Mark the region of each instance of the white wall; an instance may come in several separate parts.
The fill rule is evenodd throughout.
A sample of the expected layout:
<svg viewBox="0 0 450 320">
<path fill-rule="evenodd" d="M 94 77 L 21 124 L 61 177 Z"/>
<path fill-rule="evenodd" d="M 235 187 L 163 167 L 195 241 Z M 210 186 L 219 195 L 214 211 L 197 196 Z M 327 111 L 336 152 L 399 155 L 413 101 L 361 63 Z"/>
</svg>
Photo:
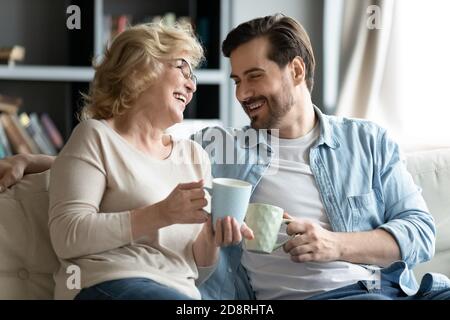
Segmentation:
<svg viewBox="0 0 450 320">
<path fill-rule="evenodd" d="M 321 104 L 322 100 L 322 78 L 321 74 L 322 40 L 322 33 L 323 29 L 322 25 L 323 11 L 323 0 L 232 0 L 231 5 L 231 24 L 233 28 L 241 23 L 251 19 L 276 13 L 282 13 L 292 17 L 300 21 L 309 34 L 315 51 L 316 61 L 317 64 L 315 82 L 316 82 L 313 94 L 313 99 L 317 104 Z M 231 104 L 230 117 L 232 126 L 238 127 L 249 124 L 248 118 L 242 110 L 240 105 L 236 100 L 234 94 L 234 85 L 231 85 Z"/>
</svg>

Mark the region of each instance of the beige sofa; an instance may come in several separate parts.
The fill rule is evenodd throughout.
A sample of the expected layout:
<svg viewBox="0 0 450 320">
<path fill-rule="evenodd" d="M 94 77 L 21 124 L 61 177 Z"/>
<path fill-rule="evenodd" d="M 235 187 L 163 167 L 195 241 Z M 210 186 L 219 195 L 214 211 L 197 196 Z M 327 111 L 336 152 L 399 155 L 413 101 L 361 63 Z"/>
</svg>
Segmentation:
<svg viewBox="0 0 450 320">
<path fill-rule="evenodd" d="M 0 194 L 0 299 L 51 299 L 53 295 L 53 285 L 52 272 L 57 268 L 58 262 L 50 244 L 47 224 L 49 171 L 44 173 L 26 176 L 20 183 L 4 193 Z M 419 276 L 428 271 L 443 273 L 450 277 L 450 148 L 413 153 L 408 155 L 408 168 L 417 184 L 423 188 L 423 194 L 436 221 L 437 233 L 436 254 L 432 261 L 418 266 L 414 271 Z"/>
</svg>

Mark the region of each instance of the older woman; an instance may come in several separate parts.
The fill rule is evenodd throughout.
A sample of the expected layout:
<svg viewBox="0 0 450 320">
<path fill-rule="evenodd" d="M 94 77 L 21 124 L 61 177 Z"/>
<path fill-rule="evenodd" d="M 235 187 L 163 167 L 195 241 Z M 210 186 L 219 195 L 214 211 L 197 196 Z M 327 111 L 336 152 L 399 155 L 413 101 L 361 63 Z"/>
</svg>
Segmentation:
<svg viewBox="0 0 450 320">
<path fill-rule="evenodd" d="M 200 146 L 189 140 L 175 140 L 164 134 L 165 129 L 183 120 L 183 112 L 196 89 L 196 79 L 191 69 L 203 58 L 202 48 L 188 27 L 151 24 L 132 27 L 119 35 L 106 52 L 104 58 L 95 68 L 95 76 L 82 114 L 85 120 L 76 127 L 66 145 L 51 167 L 49 226 L 52 243 L 62 265 L 55 276 L 56 284 L 55 297 L 66 299 L 200 299 L 200 294 L 196 285 L 207 277 L 213 270 L 218 258 L 218 246 L 223 244 L 223 235 L 213 235 L 209 217 L 203 209 L 208 205 L 202 185 L 210 180 L 210 163 L 207 155 Z M 1 163 L 8 185 L 20 178 L 26 167 L 30 171 L 39 171 L 54 159 L 42 157 L 34 164 L 26 161 L 34 157 L 17 156 L 15 166 L 6 160 Z M 81 278 L 81 290 L 68 286 L 69 268 L 74 265 L 79 267 Z M 233 228 L 226 231 L 228 238 L 241 238 Z"/>
</svg>

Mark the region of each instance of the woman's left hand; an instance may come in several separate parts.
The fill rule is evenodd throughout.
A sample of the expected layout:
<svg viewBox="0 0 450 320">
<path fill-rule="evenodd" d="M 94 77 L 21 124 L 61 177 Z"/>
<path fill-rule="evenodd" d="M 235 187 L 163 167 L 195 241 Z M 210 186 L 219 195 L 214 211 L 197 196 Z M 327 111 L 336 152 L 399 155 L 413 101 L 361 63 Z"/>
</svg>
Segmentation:
<svg viewBox="0 0 450 320">
<path fill-rule="evenodd" d="M 217 262 L 219 255 L 219 247 L 239 244 L 243 237 L 249 239 L 253 239 L 254 237 L 253 232 L 244 222 L 240 228 L 239 225 L 235 219 L 230 217 L 226 217 L 223 219 L 218 219 L 216 222 L 216 228 L 213 232 L 211 215 L 209 215 L 207 222 L 205 222 L 199 235 L 193 245 L 193 251 L 196 262 L 198 266 L 210 266 Z"/>
<path fill-rule="evenodd" d="M 222 219 L 217 219 L 216 224 L 215 232 L 213 234 L 212 227 L 210 233 L 214 236 L 215 245 L 220 247 L 239 244 L 242 240 L 243 237 L 250 240 L 254 238 L 253 231 L 243 222 L 240 227 L 236 219 L 229 216 Z"/>
</svg>

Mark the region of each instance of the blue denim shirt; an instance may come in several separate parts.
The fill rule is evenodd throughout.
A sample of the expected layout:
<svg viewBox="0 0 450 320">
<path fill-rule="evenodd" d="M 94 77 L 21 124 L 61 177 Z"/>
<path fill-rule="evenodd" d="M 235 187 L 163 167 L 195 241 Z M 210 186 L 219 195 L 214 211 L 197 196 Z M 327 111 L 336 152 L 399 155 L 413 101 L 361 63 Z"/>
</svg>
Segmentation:
<svg viewBox="0 0 450 320">
<path fill-rule="evenodd" d="M 421 190 L 415 184 L 400 156 L 398 145 L 390 140 L 385 130 L 368 121 L 334 117 L 322 114 L 319 109 L 314 107 L 320 123 L 320 136 L 310 150 L 310 166 L 316 181 L 332 230 L 336 232 L 356 232 L 372 230 L 379 228 L 386 230 L 395 238 L 400 248 L 402 261 L 396 262 L 382 272 L 397 271 L 399 284 L 405 293 L 409 295 L 414 294 L 419 288 L 411 269 L 414 265 L 431 259 L 434 254 L 435 244 L 435 225 L 421 194 Z M 268 137 L 249 127 L 241 129 L 224 129 L 216 127 L 205 129 L 190 137 L 200 143 L 210 156 L 213 176 L 246 180 L 256 188 L 264 172 L 269 166 L 272 154 Z M 200 290 L 204 299 L 253 299 L 254 295 L 245 270 L 241 264 L 242 249 L 239 245 L 222 248 L 217 269 L 207 281 L 202 284 Z M 257 132 L 257 139 L 248 139 L 250 131 Z M 228 145 L 227 153 L 235 153 L 231 156 L 219 151 Z M 234 164 L 226 164 L 225 158 L 234 159 Z M 440 287 L 449 283 L 436 281 L 436 285 Z M 420 287 L 433 286 L 432 281 Z"/>
</svg>

